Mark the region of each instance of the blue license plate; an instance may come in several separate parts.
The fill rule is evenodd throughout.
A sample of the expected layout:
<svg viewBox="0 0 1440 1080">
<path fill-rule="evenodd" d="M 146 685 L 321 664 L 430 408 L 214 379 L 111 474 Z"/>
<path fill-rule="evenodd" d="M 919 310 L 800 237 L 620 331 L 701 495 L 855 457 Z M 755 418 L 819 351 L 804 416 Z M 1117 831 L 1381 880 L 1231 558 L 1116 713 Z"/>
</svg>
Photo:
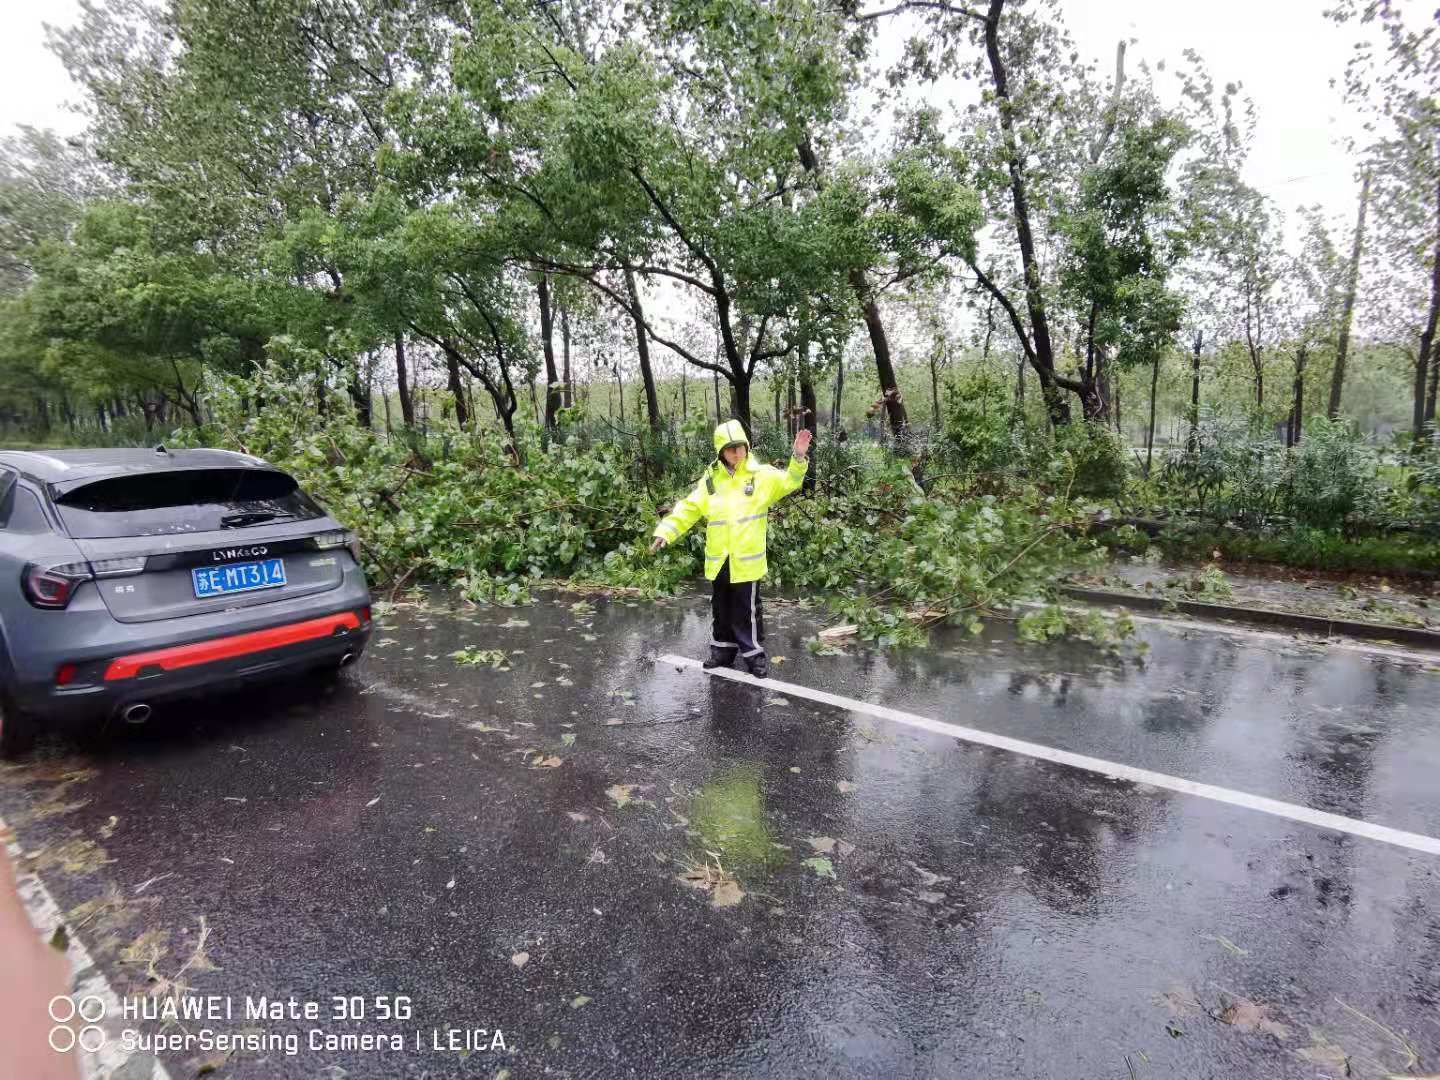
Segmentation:
<svg viewBox="0 0 1440 1080">
<path fill-rule="evenodd" d="M 238 563 L 193 569 L 192 574 L 195 597 L 204 598 L 225 594 L 239 593 L 282 586 L 287 583 L 282 559 L 270 559 L 261 561 Z"/>
</svg>

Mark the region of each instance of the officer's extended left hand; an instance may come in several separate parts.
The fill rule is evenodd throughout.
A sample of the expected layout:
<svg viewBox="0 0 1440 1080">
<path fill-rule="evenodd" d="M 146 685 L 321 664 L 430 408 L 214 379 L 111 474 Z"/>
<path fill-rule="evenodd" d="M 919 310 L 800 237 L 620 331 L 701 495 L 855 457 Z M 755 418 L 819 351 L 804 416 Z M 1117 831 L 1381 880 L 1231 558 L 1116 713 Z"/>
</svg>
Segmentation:
<svg viewBox="0 0 1440 1080">
<path fill-rule="evenodd" d="M 802 428 L 797 434 L 793 446 L 793 454 L 796 459 L 804 459 L 808 453 L 812 438 L 812 434 L 809 429 Z"/>
</svg>

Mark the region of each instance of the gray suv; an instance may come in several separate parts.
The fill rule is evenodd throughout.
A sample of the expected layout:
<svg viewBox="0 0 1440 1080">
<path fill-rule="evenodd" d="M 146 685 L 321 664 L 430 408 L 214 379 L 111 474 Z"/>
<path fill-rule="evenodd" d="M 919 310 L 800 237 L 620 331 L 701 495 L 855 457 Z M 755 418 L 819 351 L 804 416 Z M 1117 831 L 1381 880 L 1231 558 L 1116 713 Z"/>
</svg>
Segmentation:
<svg viewBox="0 0 1440 1080">
<path fill-rule="evenodd" d="M 147 719 L 153 702 L 261 678 L 304 671 L 335 672 L 359 657 L 371 633 L 371 602 L 354 537 L 298 488 L 294 478 L 256 458 L 220 450 L 168 450 L 162 448 L 0 452 L 0 757 L 22 753 L 40 726 L 122 717 L 134 723 Z"/>
</svg>

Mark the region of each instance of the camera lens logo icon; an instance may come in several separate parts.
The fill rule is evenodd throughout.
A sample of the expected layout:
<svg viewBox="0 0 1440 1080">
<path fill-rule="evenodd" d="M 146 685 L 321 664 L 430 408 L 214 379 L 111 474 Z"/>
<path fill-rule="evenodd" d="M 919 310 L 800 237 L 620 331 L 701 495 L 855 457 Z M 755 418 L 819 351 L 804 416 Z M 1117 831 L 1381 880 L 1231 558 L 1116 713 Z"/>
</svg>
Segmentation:
<svg viewBox="0 0 1440 1080">
<path fill-rule="evenodd" d="M 56 996 L 49 1002 L 49 1016 L 55 1024 L 49 1034 L 49 1044 L 57 1053 L 68 1053 L 78 1045 L 81 1050 L 92 1053 L 97 1051 L 105 1044 L 107 1036 L 98 1023 L 106 1014 L 105 1002 L 97 995 L 86 995 L 77 1001 L 69 996 Z M 77 1034 L 68 1024 L 78 1015 L 85 1024 Z"/>
</svg>

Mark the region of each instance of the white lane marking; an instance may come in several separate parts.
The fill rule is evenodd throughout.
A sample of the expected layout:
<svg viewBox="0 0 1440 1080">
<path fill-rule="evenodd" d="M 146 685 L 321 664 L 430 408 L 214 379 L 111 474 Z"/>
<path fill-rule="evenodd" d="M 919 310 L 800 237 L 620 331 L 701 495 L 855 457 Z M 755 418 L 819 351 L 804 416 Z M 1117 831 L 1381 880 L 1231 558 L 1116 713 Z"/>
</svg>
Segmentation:
<svg viewBox="0 0 1440 1080">
<path fill-rule="evenodd" d="M 66 925 L 67 957 L 72 971 L 72 996 L 76 1002 L 87 996 L 99 996 L 105 1007 L 101 1025 L 107 1037 L 97 1052 L 79 1051 L 82 1075 L 88 1080 L 109 1077 L 139 1054 L 126 1051 L 118 1038 L 124 1022 L 121 1002 L 109 981 L 77 934 Z M 23 854 L 14 833 L 0 817 L 0 835 L 8 836 L 6 848 L 16 868 L 17 889 L 31 921 L 44 941 L 49 942 L 59 927 L 65 924 L 64 916 L 53 897 L 36 873 L 19 873 L 19 861 Z M 157 1058 L 150 1073 L 150 1080 L 171 1080 L 170 1073 Z"/>
<path fill-rule="evenodd" d="M 949 737 L 1087 771 L 1110 778 L 1121 779 L 1265 813 L 1323 829 L 1342 832 L 1434 855 L 1440 855 L 1440 839 L 1260 796 L 1096 758 L 930 718 L 772 678 L 762 680 L 735 670 L 716 668 L 704 674 L 750 684 Z M 703 670 L 698 660 L 664 653 L 657 661 Z"/>
</svg>

